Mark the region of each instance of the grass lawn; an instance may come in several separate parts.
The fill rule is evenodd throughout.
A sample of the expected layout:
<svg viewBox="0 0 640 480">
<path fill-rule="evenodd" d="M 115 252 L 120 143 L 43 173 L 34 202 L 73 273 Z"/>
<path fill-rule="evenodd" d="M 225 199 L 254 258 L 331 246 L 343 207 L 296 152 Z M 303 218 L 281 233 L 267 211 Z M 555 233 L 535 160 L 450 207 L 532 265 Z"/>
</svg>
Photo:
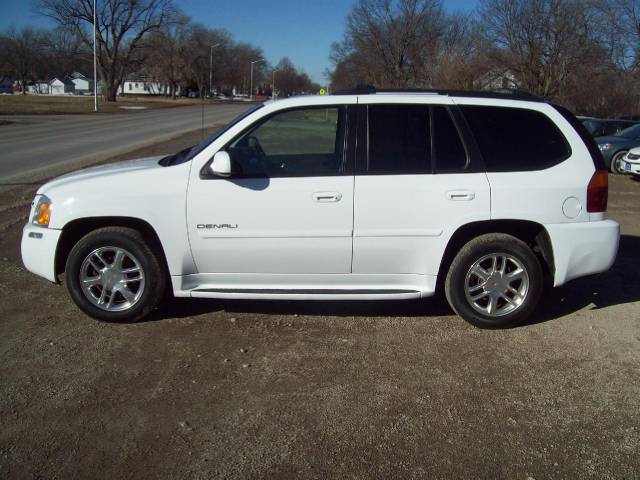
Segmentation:
<svg viewBox="0 0 640 480">
<path fill-rule="evenodd" d="M 94 101 L 93 96 L 55 96 L 17 95 L 0 95 L 0 115 L 31 114 L 70 114 L 93 113 Z M 201 99 L 180 98 L 175 100 L 163 97 L 118 97 L 117 102 L 104 102 L 99 97 L 99 111 L 103 113 L 126 112 L 136 112 L 148 109 L 167 108 L 179 106 L 196 105 L 201 103 Z M 222 103 L 218 100 L 205 100 L 206 103 Z M 143 109 L 129 109 L 125 107 L 146 107 Z"/>
</svg>

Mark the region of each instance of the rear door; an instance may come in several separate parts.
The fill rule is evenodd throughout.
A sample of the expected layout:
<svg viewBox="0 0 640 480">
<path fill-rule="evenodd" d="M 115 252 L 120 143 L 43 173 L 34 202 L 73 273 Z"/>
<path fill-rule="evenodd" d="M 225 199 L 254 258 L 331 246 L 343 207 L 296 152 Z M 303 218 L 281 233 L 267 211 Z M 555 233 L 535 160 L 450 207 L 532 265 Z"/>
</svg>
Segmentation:
<svg viewBox="0 0 640 480">
<path fill-rule="evenodd" d="M 367 148 L 358 148 L 355 184 L 353 260 L 353 273 L 384 274 L 417 274 L 436 275 L 444 249 L 450 237 L 459 226 L 470 222 L 490 219 L 490 190 L 488 181 L 482 167 L 473 162 L 469 146 L 462 140 L 460 123 L 451 101 L 445 97 L 434 98 L 432 103 L 393 103 L 373 97 L 360 97 L 360 102 L 366 102 L 359 109 L 359 145 Z"/>
</svg>

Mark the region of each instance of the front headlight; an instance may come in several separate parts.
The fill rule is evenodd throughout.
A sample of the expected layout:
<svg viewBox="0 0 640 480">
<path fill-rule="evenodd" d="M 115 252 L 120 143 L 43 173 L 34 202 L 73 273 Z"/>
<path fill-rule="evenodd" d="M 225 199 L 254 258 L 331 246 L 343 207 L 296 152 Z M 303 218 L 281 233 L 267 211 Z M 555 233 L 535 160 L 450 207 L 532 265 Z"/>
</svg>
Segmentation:
<svg viewBox="0 0 640 480">
<path fill-rule="evenodd" d="M 606 144 L 599 144 L 598 146 L 601 151 L 605 151 L 610 149 L 612 148 L 612 144 L 608 143 L 604 143 Z"/>
<path fill-rule="evenodd" d="M 35 206 L 33 211 L 33 215 L 31 220 L 32 224 L 44 227 L 48 227 L 51 217 L 52 205 L 51 201 L 46 195 L 41 195 L 35 199 Z"/>
</svg>

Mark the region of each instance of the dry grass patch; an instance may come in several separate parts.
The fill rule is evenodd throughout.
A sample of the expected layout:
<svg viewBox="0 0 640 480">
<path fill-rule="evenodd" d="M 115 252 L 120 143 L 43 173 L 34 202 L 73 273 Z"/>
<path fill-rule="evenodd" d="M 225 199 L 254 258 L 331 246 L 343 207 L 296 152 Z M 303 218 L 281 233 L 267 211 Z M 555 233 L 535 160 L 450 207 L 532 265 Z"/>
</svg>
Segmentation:
<svg viewBox="0 0 640 480">
<path fill-rule="evenodd" d="M 0 100 L 0 115 L 35 114 L 78 114 L 94 112 L 94 99 L 90 96 L 48 96 L 26 95 L 1 95 Z M 125 97 L 118 98 L 117 102 L 105 102 L 99 99 L 99 112 L 104 113 L 127 112 L 137 112 L 150 109 L 167 108 L 182 106 L 197 105 L 201 103 L 201 99 L 179 98 L 175 100 L 163 97 Z M 206 103 L 225 103 L 217 100 L 205 100 Z"/>
</svg>

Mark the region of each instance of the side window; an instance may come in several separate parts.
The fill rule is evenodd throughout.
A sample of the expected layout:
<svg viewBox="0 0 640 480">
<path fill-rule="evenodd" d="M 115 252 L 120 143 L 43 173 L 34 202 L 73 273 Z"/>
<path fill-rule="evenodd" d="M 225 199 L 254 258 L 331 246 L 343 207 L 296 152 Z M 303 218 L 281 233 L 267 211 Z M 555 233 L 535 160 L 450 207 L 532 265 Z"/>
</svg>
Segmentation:
<svg viewBox="0 0 640 480">
<path fill-rule="evenodd" d="M 368 171 L 374 173 L 400 174 L 405 173 L 431 173 L 431 153 L 429 107 L 425 105 L 368 105 L 368 142 L 369 148 Z"/>
<path fill-rule="evenodd" d="M 550 118 L 538 111 L 517 108 L 484 106 L 460 106 L 472 131 L 484 160 L 488 172 L 540 170 L 556 165 L 567 159 L 571 154 L 571 149 L 566 139 Z"/>
<path fill-rule="evenodd" d="M 455 125 L 451 117 L 447 108 L 442 106 L 433 106 L 433 113 L 434 151 L 436 172 L 450 172 L 463 170 L 467 164 L 467 154 Z"/>
<path fill-rule="evenodd" d="M 340 107 L 312 108 L 293 110 L 277 113 L 242 135 L 226 147 L 238 177 L 273 177 L 337 175 L 343 171 L 342 141 L 345 121 L 345 109 Z"/>
</svg>

